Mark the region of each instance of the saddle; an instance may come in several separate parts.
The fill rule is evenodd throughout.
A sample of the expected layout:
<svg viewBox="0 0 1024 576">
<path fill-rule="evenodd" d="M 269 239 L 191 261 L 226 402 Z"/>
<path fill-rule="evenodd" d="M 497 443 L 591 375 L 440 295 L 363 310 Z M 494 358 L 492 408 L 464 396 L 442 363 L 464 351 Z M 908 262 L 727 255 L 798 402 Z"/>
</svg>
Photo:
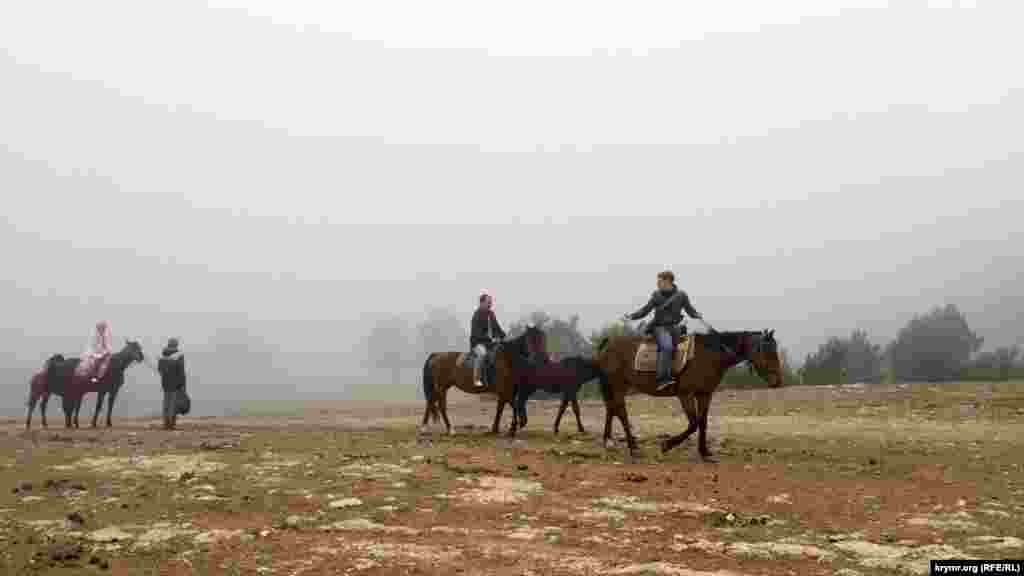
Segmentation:
<svg viewBox="0 0 1024 576">
<path fill-rule="evenodd" d="M 481 369 L 481 378 L 485 384 L 489 384 L 494 381 L 496 373 L 495 356 L 493 351 L 489 351 L 484 357 Z M 462 352 L 456 359 L 456 366 L 463 368 L 472 370 L 476 354 L 473 352 Z"/>
<path fill-rule="evenodd" d="M 634 361 L 634 371 L 641 373 L 656 373 L 657 345 L 653 336 L 645 336 L 637 349 Z M 681 372 L 689 360 L 693 358 L 695 349 L 692 345 L 693 336 L 683 335 L 673 354 L 672 374 L 677 374 Z"/>
</svg>

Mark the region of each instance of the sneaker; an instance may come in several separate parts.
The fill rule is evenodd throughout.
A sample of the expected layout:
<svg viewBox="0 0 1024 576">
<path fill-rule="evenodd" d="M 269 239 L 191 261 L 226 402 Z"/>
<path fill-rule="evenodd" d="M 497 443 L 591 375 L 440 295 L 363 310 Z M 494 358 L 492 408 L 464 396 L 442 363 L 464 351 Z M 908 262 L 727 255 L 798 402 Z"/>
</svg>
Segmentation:
<svg viewBox="0 0 1024 576">
<path fill-rule="evenodd" d="M 658 382 L 657 391 L 663 391 L 667 389 L 676 384 L 675 379 L 669 379 L 659 383 Z"/>
</svg>

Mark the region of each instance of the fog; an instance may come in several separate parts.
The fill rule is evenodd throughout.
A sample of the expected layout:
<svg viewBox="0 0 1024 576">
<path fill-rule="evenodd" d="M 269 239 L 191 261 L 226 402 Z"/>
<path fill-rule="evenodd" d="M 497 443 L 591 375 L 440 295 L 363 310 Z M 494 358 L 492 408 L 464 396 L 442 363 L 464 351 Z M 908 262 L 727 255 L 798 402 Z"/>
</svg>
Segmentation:
<svg viewBox="0 0 1024 576">
<path fill-rule="evenodd" d="M 81 353 L 95 321 L 108 319 L 118 340 L 135 337 L 154 358 L 169 335 L 182 337 L 198 414 L 216 414 L 251 399 L 415 398 L 415 369 L 396 387 L 366 363 L 365 337 L 376 321 L 397 314 L 414 324 L 432 307 L 451 308 L 467 325 L 481 287 L 495 292 L 497 315 L 506 325 L 538 309 L 557 316 L 580 315 L 585 329 L 594 330 L 643 304 L 658 271 L 670 267 L 699 310 L 718 329 L 773 329 L 794 358 L 802 358 L 828 337 L 861 329 L 885 343 L 915 314 L 948 302 L 958 305 L 987 345 L 1023 343 L 1024 78 L 1021 2 L 715 2 L 712 7 L 679 8 L 673 3 L 635 3 L 624 9 L 601 3 L 516 3 L 513 13 L 490 2 L 374 3 L 372 8 L 337 3 L 266 1 L 254 3 L 8 2 L 0 4 L 0 236 L 3 266 L 0 270 L 0 414 L 22 414 L 29 376 L 52 352 Z M 154 412 L 159 404 L 157 377 L 146 367 L 134 367 L 116 411 L 121 414 Z"/>
</svg>

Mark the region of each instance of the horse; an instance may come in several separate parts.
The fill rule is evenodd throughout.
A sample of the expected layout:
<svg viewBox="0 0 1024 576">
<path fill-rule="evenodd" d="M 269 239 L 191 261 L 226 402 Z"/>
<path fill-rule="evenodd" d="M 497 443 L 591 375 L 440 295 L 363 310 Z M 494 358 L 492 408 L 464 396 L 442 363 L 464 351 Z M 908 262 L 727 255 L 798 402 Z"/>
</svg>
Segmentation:
<svg viewBox="0 0 1024 576">
<path fill-rule="evenodd" d="M 30 429 L 32 416 L 37 403 L 39 403 L 43 428 L 47 428 L 46 414 L 49 397 L 53 394 L 63 397 L 64 391 L 63 383 L 58 378 L 58 373 L 66 358 L 60 354 L 53 354 L 44 364 L 42 369 L 33 374 L 30 380 L 30 394 L 26 404 L 28 411 L 26 422 L 26 430 Z"/>
<path fill-rule="evenodd" d="M 426 405 L 421 428 L 426 429 L 430 416 L 436 422 L 443 418 L 447 434 L 454 434 L 447 413 L 447 391 L 453 386 L 469 394 L 494 393 L 498 396 L 495 416 L 491 432 L 498 435 L 501 417 L 506 404 L 512 406 L 513 419 L 508 436 L 514 436 L 518 427 L 515 408 L 513 404 L 516 391 L 529 377 L 529 368 L 546 362 L 546 336 L 543 330 L 535 326 L 528 326 L 522 334 L 499 344 L 495 350 L 493 366 L 488 371 L 492 376 L 484 387 L 476 387 L 472 367 L 463 365 L 463 353 L 455 351 L 430 353 L 424 362 L 422 384 Z"/>
<path fill-rule="evenodd" d="M 534 368 L 529 378 L 522 384 L 517 392 L 515 405 L 520 427 L 525 427 L 527 423 L 526 405 L 529 398 L 538 389 L 561 396 L 561 403 L 555 419 L 553 433 L 558 435 L 560 421 L 568 405 L 572 405 L 579 433 L 585 432 L 581 419 L 581 415 L 577 397 L 579 389 L 584 383 L 606 377 L 593 359 L 580 356 L 562 358 L 559 362 L 548 364 Z"/>
<path fill-rule="evenodd" d="M 729 368 L 744 362 L 773 388 L 783 385 L 781 364 L 773 329 L 762 331 L 715 332 L 708 334 L 692 334 L 690 346 L 695 347 L 693 356 L 674 377 L 676 384 L 663 390 L 658 390 L 654 373 L 637 372 L 634 362 L 640 345 L 650 338 L 642 336 L 615 336 L 599 341 L 595 354 L 595 361 L 607 377 L 601 380 L 601 389 L 606 408 L 604 439 L 606 447 L 610 441 L 613 415 L 618 417 L 626 434 L 628 449 L 628 460 L 638 456 L 637 443 L 630 426 L 625 401 L 626 393 L 631 389 L 656 397 L 678 397 L 688 419 L 688 426 L 685 431 L 664 441 L 661 446 L 662 454 L 684 442 L 694 431 L 699 431 L 698 450 L 705 463 L 714 461 L 708 448 L 706 432 L 711 398 Z"/>
<path fill-rule="evenodd" d="M 97 401 L 92 423 L 93 428 L 97 427 L 97 421 L 105 396 L 108 400 L 106 422 L 107 428 L 112 426 L 111 416 L 114 403 L 119 390 L 124 383 L 124 373 L 132 364 L 144 362 L 144 356 L 141 346 L 138 342 L 129 340 L 121 351 L 112 354 L 106 374 L 97 382 L 92 382 L 91 377 L 78 374 L 76 369 L 81 360 L 77 358 L 69 359 L 62 364 L 58 371 L 58 380 L 63 387 L 63 408 L 67 428 L 79 427 L 78 418 L 84 396 L 92 392 L 97 392 Z"/>
</svg>

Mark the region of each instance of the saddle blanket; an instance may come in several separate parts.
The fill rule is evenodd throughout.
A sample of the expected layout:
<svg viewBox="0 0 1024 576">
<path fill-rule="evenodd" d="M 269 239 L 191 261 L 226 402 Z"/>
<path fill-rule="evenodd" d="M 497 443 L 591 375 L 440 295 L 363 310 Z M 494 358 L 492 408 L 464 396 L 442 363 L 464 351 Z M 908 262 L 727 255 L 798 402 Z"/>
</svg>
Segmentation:
<svg viewBox="0 0 1024 576">
<path fill-rule="evenodd" d="M 643 373 L 656 372 L 657 346 L 653 338 L 645 338 L 638 347 L 634 361 L 634 370 Z M 673 355 L 672 373 L 677 374 L 681 372 L 686 364 L 693 356 L 695 348 L 691 345 L 693 338 L 690 334 L 681 337 Z"/>
</svg>

